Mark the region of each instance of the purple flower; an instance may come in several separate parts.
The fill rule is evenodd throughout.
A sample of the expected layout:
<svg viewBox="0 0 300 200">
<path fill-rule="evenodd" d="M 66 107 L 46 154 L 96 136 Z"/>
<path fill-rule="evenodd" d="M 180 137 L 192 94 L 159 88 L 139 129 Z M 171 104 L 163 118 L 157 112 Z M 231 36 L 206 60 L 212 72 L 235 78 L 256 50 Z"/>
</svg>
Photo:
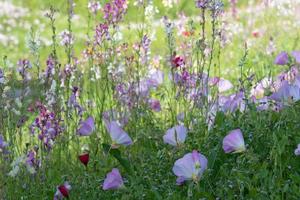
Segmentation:
<svg viewBox="0 0 300 200">
<path fill-rule="evenodd" d="M 198 182 L 200 179 L 203 173 L 207 168 L 207 162 L 208 162 L 205 156 L 199 153 L 195 150 L 193 150 L 192 153 L 189 153 L 185 155 L 181 158 L 176 161 L 173 167 L 173 173 L 178 177 L 176 181 L 178 185 L 182 185 L 185 181 L 189 180 L 193 180 L 194 182 Z"/>
<path fill-rule="evenodd" d="M 296 156 L 299 156 L 300 154 L 300 144 L 298 144 L 297 147 L 294 152 Z"/>
<path fill-rule="evenodd" d="M 219 99 L 219 101 L 221 108 L 223 112 L 230 112 L 230 113 L 234 112 L 238 109 L 242 112 L 245 108 L 244 95 L 244 91 L 243 93 L 242 91 L 237 93 L 226 97 L 227 96 L 221 96 Z"/>
<path fill-rule="evenodd" d="M 157 112 L 161 111 L 161 108 L 160 101 L 155 99 L 150 99 L 148 103 L 149 103 L 150 108 L 154 111 Z"/>
<path fill-rule="evenodd" d="M 69 46 L 73 44 L 74 42 L 74 37 L 68 30 L 64 30 L 64 31 L 59 34 L 61 35 L 59 35 L 61 40 L 60 43 L 62 46 Z"/>
<path fill-rule="evenodd" d="M 291 55 L 295 58 L 296 63 L 300 63 L 300 51 L 292 51 Z"/>
<path fill-rule="evenodd" d="M 272 99 L 276 101 L 281 102 L 281 101 L 291 103 L 300 100 L 300 88 L 296 85 L 289 84 L 288 81 L 283 81 L 280 87 L 277 92 L 275 92 L 269 97 Z"/>
<path fill-rule="evenodd" d="M 173 146 L 177 146 L 184 143 L 187 135 L 187 128 L 182 125 L 178 125 L 170 129 L 168 129 L 166 133 L 163 137 L 164 143 L 165 143 L 169 144 Z"/>
<path fill-rule="evenodd" d="M 97 1 L 89 1 L 88 6 L 89 11 L 95 15 L 97 14 L 97 13 L 101 8 L 101 4 Z"/>
<path fill-rule="evenodd" d="M 132 140 L 126 132 L 121 128 L 120 127 L 116 121 L 110 121 L 112 122 L 105 121 L 105 123 L 107 130 L 109 133 L 112 140 L 112 147 L 117 149 L 118 145 L 122 145 L 127 146 L 132 144 Z"/>
<path fill-rule="evenodd" d="M 274 64 L 279 65 L 284 65 L 288 64 L 289 58 L 287 52 L 283 51 L 284 52 L 279 53 L 275 59 Z"/>
<path fill-rule="evenodd" d="M 112 171 L 107 174 L 103 184 L 103 190 L 111 190 L 118 189 L 122 187 L 124 187 L 124 185 L 123 180 L 119 171 L 117 168 L 113 168 Z"/>
<path fill-rule="evenodd" d="M 4 141 L 4 138 L 0 133 L 0 152 L 4 152 L 5 148 L 9 145 Z"/>
<path fill-rule="evenodd" d="M 230 131 L 227 136 L 224 137 L 223 142 L 223 149 L 225 152 L 226 153 L 232 153 L 230 152 L 237 153 L 244 152 L 246 149 L 244 141 L 243 135 L 240 129 L 237 129 Z"/>
<path fill-rule="evenodd" d="M 93 117 L 89 117 L 84 121 L 82 121 L 80 127 L 77 131 L 77 133 L 81 136 L 88 136 L 92 134 L 92 133 L 95 129 L 94 119 Z"/>
</svg>

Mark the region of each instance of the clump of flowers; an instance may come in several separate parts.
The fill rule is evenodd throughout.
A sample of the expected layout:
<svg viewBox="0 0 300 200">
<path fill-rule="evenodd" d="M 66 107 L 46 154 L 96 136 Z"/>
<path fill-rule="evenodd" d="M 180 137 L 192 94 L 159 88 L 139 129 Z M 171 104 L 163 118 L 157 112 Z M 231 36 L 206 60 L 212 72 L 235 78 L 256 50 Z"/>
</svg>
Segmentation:
<svg viewBox="0 0 300 200">
<path fill-rule="evenodd" d="M 89 1 L 88 6 L 89 11 L 95 15 L 97 14 L 97 12 L 101 9 L 101 5 L 99 1 Z"/>
<path fill-rule="evenodd" d="M 38 109 L 39 113 L 38 117 L 37 117 L 31 125 L 31 130 L 32 134 L 38 133 L 38 137 L 43 143 L 46 149 L 48 150 L 52 149 L 52 148 L 57 137 L 62 133 L 63 129 L 61 125 L 61 120 L 56 116 L 54 112 L 49 111 L 44 105 L 39 102 L 37 102 L 36 107 Z"/>
<path fill-rule="evenodd" d="M 114 0 L 110 3 L 105 4 L 104 9 L 103 7 L 104 13 L 104 19 L 110 24 L 115 24 L 122 20 L 123 17 L 127 10 L 127 0 Z"/>
</svg>

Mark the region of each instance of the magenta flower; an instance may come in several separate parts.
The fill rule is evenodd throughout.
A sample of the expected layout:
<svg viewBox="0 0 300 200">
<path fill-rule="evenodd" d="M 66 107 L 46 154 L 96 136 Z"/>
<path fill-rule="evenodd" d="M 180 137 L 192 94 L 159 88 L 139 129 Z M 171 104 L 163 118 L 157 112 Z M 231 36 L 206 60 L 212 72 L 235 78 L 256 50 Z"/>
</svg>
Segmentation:
<svg viewBox="0 0 300 200">
<path fill-rule="evenodd" d="M 112 140 L 112 147 L 117 149 L 118 145 L 122 145 L 127 146 L 132 144 L 133 143 L 132 140 L 126 132 L 121 128 L 120 127 L 116 121 L 110 121 L 112 122 L 105 121 L 105 123 L 107 130 L 109 133 Z"/>
<path fill-rule="evenodd" d="M 290 54 L 295 58 L 296 63 L 300 63 L 300 51 L 294 51 Z"/>
<path fill-rule="evenodd" d="M 200 153 L 199 153 L 195 150 L 193 150 L 192 153 L 189 153 L 185 155 L 181 158 L 176 161 L 173 167 L 173 173 L 178 177 L 176 181 L 178 185 L 182 185 L 185 181 L 192 180 L 195 182 L 199 181 L 203 173 L 207 168 L 207 164 L 208 162 L 206 157 Z"/>
<path fill-rule="evenodd" d="M 284 65 L 288 64 L 289 58 L 287 52 L 283 51 L 284 52 L 279 53 L 275 59 L 274 62 L 274 64 L 279 65 Z"/>
<path fill-rule="evenodd" d="M 179 146 L 179 145 L 184 143 L 187 135 L 187 128 L 182 125 L 178 125 L 174 127 L 167 130 L 166 134 L 163 137 L 164 143 L 171 144 L 169 145 L 175 146 Z"/>
<path fill-rule="evenodd" d="M 300 144 L 298 144 L 297 147 L 294 152 L 296 156 L 299 156 L 300 154 Z"/>
<path fill-rule="evenodd" d="M 54 200 L 58 200 L 60 199 L 67 198 L 69 197 L 69 193 L 71 189 L 71 185 L 67 182 L 64 183 L 64 184 L 57 187 L 57 190 L 54 196 Z"/>
<path fill-rule="evenodd" d="M 226 153 L 231 153 L 231 152 L 235 153 L 244 152 L 246 149 L 244 141 L 243 135 L 240 129 L 237 129 L 230 131 L 227 136 L 224 137 L 223 142 L 223 149 L 225 152 Z"/>
<path fill-rule="evenodd" d="M 124 187 L 124 185 L 123 180 L 119 171 L 117 168 L 113 168 L 112 171 L 107 174 L 103 184 L 103 190 L 111 190 L 118 189 L 122 187 Z"/>
<path fill-rule="evenodd" d="M 80 127 L 77 131 L 77 133 L 81 136 L 88 136 L 92 134 L 92 133 L 95 129 L 94 119 L 93 117 L 89 117 L 84 121 L 82 121 Z"/>
</svg>

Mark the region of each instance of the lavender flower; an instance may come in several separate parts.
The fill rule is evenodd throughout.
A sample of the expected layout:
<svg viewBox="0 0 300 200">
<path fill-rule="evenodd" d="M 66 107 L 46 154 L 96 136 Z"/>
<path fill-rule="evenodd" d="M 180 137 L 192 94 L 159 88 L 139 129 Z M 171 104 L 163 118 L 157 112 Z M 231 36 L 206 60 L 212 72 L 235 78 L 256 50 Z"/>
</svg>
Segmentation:
<svg viewBox="0 0 300 200">
<path fill-rule="evenodd" d="M 176 161 L 173 167 L 173 173 L 178 177 L 176 181 L 178 185 L 182 185 L 185 181 L 192 180 L 195 182 L 199 181 L 203 173 L 207 168 L 207 162 L 208 162 L 205 156 L 193 149 L 192 153 L 189 153 L 184 156 Z"/>
<path fill-rule="evenodd" d="M 240 129 L 237 129 L 230 131 L 227 136 L 224 137 L 223 142 L 223 149 L 225 152 L 226 153 L 237 153 L 244 152 L 246 149 L 244 141 L 243 135 Z"/>
<path fill-rule="evenodd" d="M 300 155 L 300 144 L 298 144 L 297 147 L 294 152 L 295 155 L 298 156 Z"/>
<path fill-rule="evenodd" d="M 0 84 L 4 84 L 5 83 L 5 79 L 4 72 L 0 67 Z"/>
<path fill-rule="evenodd" d="M 121 128 L 120 127 L 115 121 L 110 121 L 112 122 L 105 121 L 105 123 L 108 133 L 109 133 L 112 140 L 112 146 L 113 148 L 117 148 L 120 144 L 121 145 L 127 146 L 132 144 L 132 140 L 126 132 Z"/>
<path fill-rule="evenodd" d="M 65 30 L 61 32 L 60 35 L 59 34 L 61 40 L 60 43 L 63 46 L 69 46 L 73 44 L 74 42 L 74 36 L 67 30 Z"/>
<path fill-rule="evenodd" d="M 25 59 L 20 59 L 18 62 L 18 68 L 17 70 L 22 77 L 23 80 L 25 81 L 29 81 L 31 78 L 30 73 L 29 75 L 28 69 L 32 68 L 32 66 L 29 60 Z"/>
<path fill-rule="evenodd" d="M 169 144 L 173 146 L 177 146 L 184 143 L 187 135 L 187 129 L 182 125 L 178 125 L 170 129 L 168 129 L 166 133 L 163 137 L 164 143 L 165 143 Z"/>
<path fill-rule="evenodd" d="M 284 51 L 280 53 L 276 56 L 276 57 L 274 61 L 274 64 L 279 65 L 284 65 L 288 64 L 289 59 L 288 54 Z"/>
<path fill-rule="evenodd" d="M 155 99 L 150 99 L 148 102 L 151 109 L 156 112 L 160 112 L 161 110 L 161 108 L 160 101 Z"/>
<path fill-rule="evenodd" d="M 119 171 L 117 168 L 113 168 L 111 172 L 107 174 L 106 179 L 104 181 L 103 186 L 103 190 L 111 190 L 118 189 L 124 187 L 124 185 L 123 180 Z"/>
<path fill-rule="evenodd" d="M 88 3 L 88 7 L 89 11 L 95 15 L 96 15 L 99 10 L 101 9 L 101 5 L 99 1 L 89 1 Z"/>
<path fill-rule="evenodd" d="M 79 130 L 78 128 L 77 133 L 81 136 L 90 136 L 93 132 L 95 129 L 94 118 L 92 117 L 88 117 L 86 120 L 81 122 L 80 125 Z"/>
<path fill-rule="evenodd" d="M 296 62 L 296 63 L 300 64 L 300 51 L 293 51 L 291 54 L 294 58 Z"/>
<path fill-rule="evenodd" d="M 5 152 L 5 149 L 8 145 L 9 144 L 4 141 L 4 137 L 0 134 L 0 152 Z"/>
</svg>

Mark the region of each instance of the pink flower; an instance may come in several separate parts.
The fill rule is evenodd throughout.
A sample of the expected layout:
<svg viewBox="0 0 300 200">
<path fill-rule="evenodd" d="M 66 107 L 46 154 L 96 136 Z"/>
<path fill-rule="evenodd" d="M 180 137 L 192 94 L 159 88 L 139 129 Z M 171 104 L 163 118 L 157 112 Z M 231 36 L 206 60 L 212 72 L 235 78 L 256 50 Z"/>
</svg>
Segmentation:
<svg viewBox="0 0 300 200">
<path fill-rule="evenodd" d="M 187 129 L 182 125 L 178 125 L 170 129 L 168 129 L 166 133 L 163 137 L 164 143 L 165 143 L 169 144 L 173 146 L 177 146 L 184 143 L 187 135 Z"/>
<path fill-rule="evenodd" d="M 103 190 L 111 190 L 118 189 L 125 186 L 124 185 L 124 184 L 120 173 L 118 169 L 117 168 L 113 168 L 111 172 L 108 173 L 105 180 L 104 181 L 103 186 Z"/>
<path fill-rule="evenodd" d="M 178 177 L 176 181 L 178 185 L 182 185 L 185 181 L 189 180 L 193 180 L 194 182 L 198 182 L 200 179 L 203 173 L 207 168 L 207 162 L 208 162 L 205 156 L 199 153 L 195 150 L 193 150 L 193 152 L 185 155 L 181 158 L 176 161 L 173 167 L 173 173 Z"/>
<path fill-rule="evenodd" d="M 243 135 L 240 129 L 237 129 L 230 131 L 228 135 L 224 137 L 223 142 L 223 149 L 225 152 L 226 153 L 231 153 L 231 152 L 235 153 L 244 152 L 246 149 L 244 141 Z"/>
</svg>

